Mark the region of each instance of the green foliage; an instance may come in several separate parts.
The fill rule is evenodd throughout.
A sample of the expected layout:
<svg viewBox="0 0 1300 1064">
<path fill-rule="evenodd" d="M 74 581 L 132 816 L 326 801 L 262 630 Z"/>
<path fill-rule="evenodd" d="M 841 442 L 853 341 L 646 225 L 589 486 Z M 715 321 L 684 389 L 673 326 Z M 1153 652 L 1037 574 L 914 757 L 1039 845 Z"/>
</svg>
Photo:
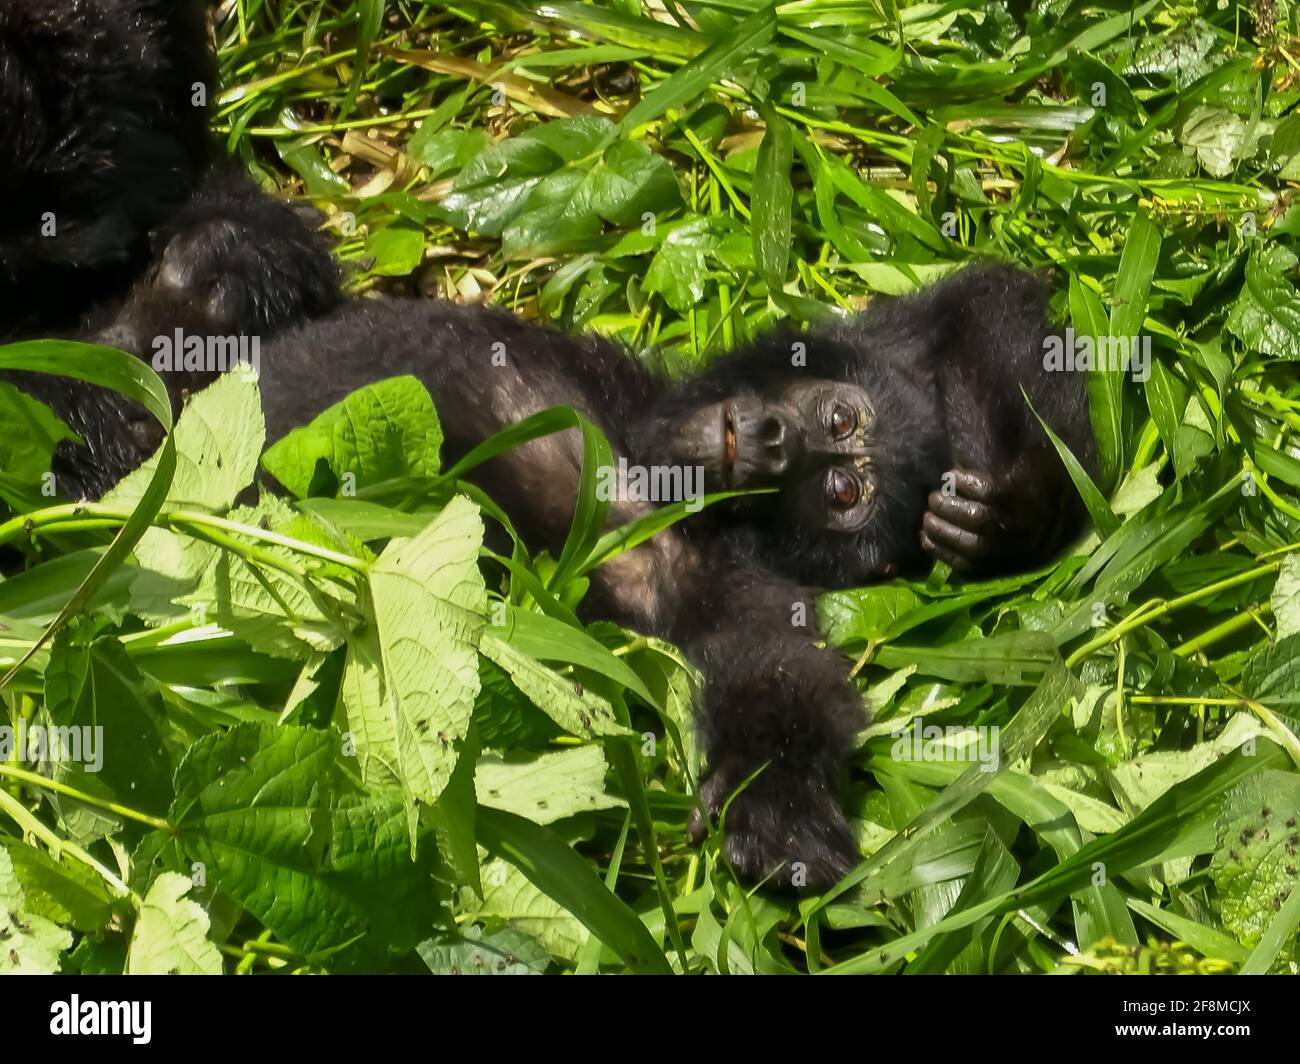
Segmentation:
<svg viewBox="0 0 1300 1064">
<path fill-rule="evenodd" d="M 1300 222 L 1290 185 L 1300 174 L 1293 5 L 978 5 L 549 3 L 544 7 L 319 0 L 288 6 L 236 1 L 216 27 L 225 82 L 216 127 L 255 175 L 325 211 L 355 291 L 487 300 L 570 330 L 596 329 L 684 369 L 784 318 L 817 321 L 917 287 L 980 258 L 1051 272 L 1056 322 L 1105 351 L 1149 339 L 1149 375 L 1097 366 L 1088 379 L 1104 475 L 1071 468 L 1097 527 L 1072 554 L 1037 572 L 970 584 L 946 574 L 826 595 L 819 606 L 832 653 L 848 653 L 874 721 L 862 736 L 847 800 L 865 860 L 840 888 L 800 902 L 733 883 L 714 831 L 697 851 L 684 841 L 700 766 L 688 709 L 694 674 L 673 647 L 573 615 L 590 567 L 686 516 L 678 509 L 608 534 L 593 475 L 609 445 L 572 409 L 537 414 L 444 470 L 438 412 L 414 379 L 377 381 L 269 448 L 260 463 L 291 495 L 248 501 L 265 435 L 255 382 L 230 377 L 191 399 L 174 432 L 162 384 L 135 359 L 48 341 L 0 349 L 0 367 L 75 374 L 138 399 L 170 431 L 160 455 L 99 504 L 59 505 L 44 474 L 63 427 L 7 385 L 0 392 L 0 904 L 0 971 L 300 971 L 1148 972 L 1295 971 L 1300 892 L 1294 889 L 1300 714 Z M 465 473 L 513 446 L 577 427 L 586 469 L 561 557 L 535 556 Z M 31 744 L 59 727 L 95 746 L 69 761 Z"/>
</svg>

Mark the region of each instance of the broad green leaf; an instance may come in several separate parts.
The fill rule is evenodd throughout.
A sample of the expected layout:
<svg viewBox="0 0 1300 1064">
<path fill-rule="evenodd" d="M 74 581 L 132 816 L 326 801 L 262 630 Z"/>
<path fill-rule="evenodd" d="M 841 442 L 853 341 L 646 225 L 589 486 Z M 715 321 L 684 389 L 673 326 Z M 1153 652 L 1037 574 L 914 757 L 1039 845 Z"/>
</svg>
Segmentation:
<svg viewBox="0 0 1300 1064">
<path fill-rule="evenodd" d="M 1300 360 L 1300 293 L 1290 278 L 1294 273 L 1298 258 L 1288 247 L 1278 243 L 1270 243 L 1253 251 L 1246 265 L 1245 282 L 1237 299 L 1230 308 L 1225 327 L 1236 335 L 1249 350 L 1285 359 Z"/>
<path fill-rule="evenodd" d="M 830 642 L 835 645 L 863 644 L 884 639 L 898 619 L 921 605 L 921 599 L 907 587 L 887 584 L 853 590 L 830 592 L 819 597 L 817 603 L 820 620 Z"/>
<path fill-rule="evenodd" d="M 448 942 L 427 941 L 419 945 L 418 952 L 432 973 L 438 975 L 542 975 L 551 961 L 547 950 L 531 937 L 511 928 L 504 928 L 489 934 L 483 934 L 473 927 L 467 927 L 463 938 Z"/>
<path fill-rule="evenodd" d="M 551 956 L 565 962 L 574 962 L 589 942 L 589 934 L 581 921 L 530 881 L 524 873 L 500 857 L 490 856 L 485 852 L 479 875 L 484 887 L 483 900 L 484 913 L 508 916 L 508 930 L 534 940 Z"/>
<path fill-rule="evenodd" d="M 1275 643 L 1267 644 L 1253 655 L 1242 672 L 1240 683 L 1245 693 L 1271 709 L 1296 721 L 1300 719 L 1300 635 L 1289 635 Z"/>
<path fill-rule="evenodd" d="M 474 504 L 459 496 L 417 537 L 393 541 L 371 568 L 370 579 L 384 679 L 385 700 L 357 706 L 365 721 L 349 720 L 353 729 L 365 731 L 370 746 L 391 767 L 406 794 L 426 803 L 434 800 L 446 785 L 458 758 L 458 744 L 467 733 L 478 688 L 477 648 L 485 625 L 486 594 L 477 558 L 483 535 L 482 521 Z"/>
<path fill-rule="evenodd" d="M 410 949 L 427 930 L 438 905 L 431 878 L 436 851 L 431 836 L 422 840 L 413 858 L 406 807 L 399 792 L 377 790 L 364 797 L 340 793 L 343 743 L 337 732 L 309 728 L 239 725 L 227 732 L 204 736 L 189 751 L 176 773 L 177 798 L 169 817 L 179 860 L 163 861 L 189 870 L 190 862 L 201 862 L 209 883 L 217 884 L 287 944 L 306 955 L 355 943 L 369 932 L 374 933 L 373 952 Z M 166 843 L 169 836 L 158 832 L 152 838 Z M 151 850 L 166 854 L 156 840 Z"/>
<path fill-rule="evenodd" d="M 1236 160 L 1241 154 L 1247 125 L 1240 117 L 1225 109 L 1201 105 L 1193 108 L 1179 131 L 1179 140 L 1187 151 L 1194 153 L 1201 167 L 1213 177 L 1225 177 L 1232 172 Z"/>
<path fill-rule="evenodd" d="M 39 497 L 42 476 L 48 472 L 55 447 L 61 440 L 76 439 L 76 435 L 45 406 L 6 381 L 0 381 L 0 438 L 5 440 L 4 474 L 30 488 L 33 495 Z"/>
<path fill-rule="evenodd" d="M 176 477 L 167 495 L 167 507 L 189 509 L 210 513 L 225 510 L 252 481 L 266 433 L 257 380 L 236 370 L 221 376 L 215 382 L 190 398 L 177 421 L 174 436 L 177 453 Z M 110 491 L 103 500 L 107 504 L 134 506 L 141 499 L 158 464 L 158 456 L 154 456 Z M 152 534 L 137 549 L 137 558 L 149 558 L 148 542 Z"/>
<path fill-rule="evenodd" d="M 461 171 L 440 207 L 448 220 L 459 229 L 498 237 L 510 222 L 519 214 L 528 195 L 545 177 L 564 165 L 561 157 L 539 140 L 518 136 L 490 146 Z"/>
<path fill-rule="evenodd" d="M 167 497 L 167 508 L 218 514 L 231 506 L 239 493 L 253 481 L 265 433 L 257 381 L 232 371 L 190 399 L 183 410 L 172 438 L 177 450 L 177 472 Z M 149 622 L 164 623 L 175 619 L 183 612 L 174 601 L 190 591 L 217 560 L 218 547 L 166 529 L 152 528 L 143 535 L 134 552 L 140 570 L 132 587 L 132 608 Z M 154 476 L 158 460 L 157 455 L 120 482 L 104 499 L 105 504 L 134 507 Z"/>
<path fill-rule="evenodd" d="M 53 974 L 59 970 L 61 955 L 72 946 L 72 935 L 45 917 L 27 909 L 25 891 L 16 876 L 7 848 L 0 846 L 0 941 L 4 948 L 0 950 L 0 974 Z"/>
<path fill-rule="evenodd" d="M 592 173 L 590 199 L 593 210 L 607 222 L 620 226 L 643 225 L 647 213 L 657 215 L 681 206 L 682 200 L 674 170 L 662 156 L 654 153 L 641 141 L 620 140 L 610 146 Z"/>
<path fill-rule="evenodd" d="M 1258 738 L 1267 734 L 1249 714 L 1241 713 L 1235 716 L 1214 740 L 1194 745 L 1190 749 L 1173 751 L 1157 750 L 1146 752 L 1111 769 L 1109 775 L 1110 786 L 1121 807 L 1131 814 L 1145 809 L 1173 786 L 1192 776 L 1253 738 Z"/>
<path fill-rule="evenodd" d="M 27 911 L 45 917 L 55 923 L 89 934 L 96 934 L 103 931 L 113 916 L 113 898 L 106 892 L 103 881 L 90 870 L 70 857 L 56 859 L 45 852 L 14 838 L 0 838 L 0 850 L 7 851 L 13 874 L 22 890 Z"/>
<path fill-rule="evenodd" d="M 252 561 L 231 550 L 220 550 L 212 564 L 202 573 L 196 589 L 175 600 L 187 607 L 196 623 L 217 623 L 262 652 L 302 660 L 312 651 L 325 652 L 340 646 L 348 634 L 342 611 L 354 598 L 339 582 L 357 583 L 362 577 L 335 563 L 313 559 L 285 544 L 265 543 L 231 530 L 229 539 L 256 549 L 258 558 L 267 562 Z M 231 522 L 272 532 L 309 547 L 344 550 L 348 547 L 331 537 L 308 516 L 295 512 L 283 499 L 267 495 L 254 507 L 238 507 L 228 515 Z M 300 567 L 308 561 L 313 576 L 310 582 L 272 567 L 274 559 Z"/>
<path fill-rule="evenodd" d="M 361 931 L 363 926 L 323 877 L 330 830 L 331 771 L 340 751 L 337 735 L 293 726 L 275 728 L 241 725 L 226 733 L 216 733 L 200 739 L 189 751 L 176 772 L 177 796 L 170 817 L 180 850 L 188 860 L 202 862 L 208 881 L 217 884 L 284 940 L 305 951 L 340 944 Z"/>
<path fill-rule="evenodd" d="M 48 722 L 70 730 L 72 750 L 64 750 L 50 770 L 54 778 L 102 801 L 128 800 L 132 808 L 152 815 L 163 815 L 171 801 L 173 756 L 168 743 L 169 733 L 161 703 L 152 684 L 142 676 L 119 641 L 107 638 L 87 647 L 78 644 L 65 632 L 55 637 L 45 675 Z M 69 799 L 58 799 L 65 821 L 87 835 L 112 834 L 122 829 L 121 820 L 105 810 Z"/>
<path fill-rule="evenodd" d="M 504 810 L 544 825 L 578 813 L 625 806 L 624 801 L 605 793 L 606 762 L 601 748 L 595 744 L 557 752 L 540 755 L 528 761 L 504 761 L 495 755 L 480 759 L 475 771 L 475 789 L 480 803 L 490 808 Z"/>
<path fill-rule="evenodd" d="M 200 904 L 185 897 L 193 885 L 189 879 L 173 873 L 166 873 L 156 878 L 142 902 L 139 916 L 132 934 L 125 975 L 220 975 L 223 969 L 220 953 L 208 937 L 210 921 L 207 913 Z"/>
<path fill-rule="evenodd" d="M 1210 873 L 1217 888 L 1224 927 L 1246 946 L 1255 946 L 1276 914 L 1300 884 L 1296 871 L 1297 851 L 1300 847 L 1300 776 L 1290 772 L 1268 772 L 1239 784 L 1227 796 L 1217 824 L 1219 843 L 1210 863 Z"/>
<path fill-rule="evenodd" d="M 401 225 L 390 225 L 375 232 L 366 242 L 364 254 L 369 263 L 369 272 L 378 276 L 399 277 L 407 276 L 418 268 L 423 259 L 424 247 L 424 234 L 421 230 Z"/>
<path fill-rule="evenodd" d="M 443 433 L 427 389 L 413 376 L 399 376 L 366 385 L 324 411 L 304 427 L 296 429 L 267 449 L 261 465 L 292 493 L 301 498 L 314 494 L 336 494 L 345 484 L 351 492 L 393 478 L 437 475 Z"/>
<path fill-rule="evenodd" d="M 1281 640 L 1291 636 L 1300 635 L 1300 555 L 1290 554 L 1283 559 L 1271 597 L 1271 603 L 1276 624 L 1276 639 Z"/>
<path fill-rule="evenodd" d="M 573 735 L 589 738 L 633 735 L 630 730 L 618 723 L 609 702 L 572 680 L 567 679 L 523 653 L 488 629 L 483 634 L 480 648 L 483 655 L 503 669 L 519 689 L 540 709 L 565 731 Z"/>
</svg>

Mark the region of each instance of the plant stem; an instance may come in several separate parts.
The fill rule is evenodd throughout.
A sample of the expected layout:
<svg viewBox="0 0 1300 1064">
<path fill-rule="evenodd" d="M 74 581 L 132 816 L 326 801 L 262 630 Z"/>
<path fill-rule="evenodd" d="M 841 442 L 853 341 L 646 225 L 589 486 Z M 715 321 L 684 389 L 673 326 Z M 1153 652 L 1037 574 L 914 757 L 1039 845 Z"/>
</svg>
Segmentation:
<svg viewBox="0 0 1300 1064">
<path fill-rule="evenodd" d="M 1077 649 L 1066 660 L 1067 667 L 1073 667 L 1096 650 L 1115 642 L 1134 629 L 1148 625 L 1153 621 L 1187 605 L 1191 605 L 1224 590 L 1245 584 L 1276 571 L 1280 566 L 1281 562 L 1270 562 L 1208 585 L 1179 597 L 1165 601 L 1150 609 L 1140 608 L 1123 621 Z"/>
<path fill-rule="evenodd" d="M 160 830 L 168 830 L 171 826 L 167 820 L 149 815 L 112 801 L 96 797 L 63 783 L 24 769 L 5 764 L 0 764 L 0 776 L 6 776 L 39 788 L 51 790 L 85 803 Z"/>
</svg>

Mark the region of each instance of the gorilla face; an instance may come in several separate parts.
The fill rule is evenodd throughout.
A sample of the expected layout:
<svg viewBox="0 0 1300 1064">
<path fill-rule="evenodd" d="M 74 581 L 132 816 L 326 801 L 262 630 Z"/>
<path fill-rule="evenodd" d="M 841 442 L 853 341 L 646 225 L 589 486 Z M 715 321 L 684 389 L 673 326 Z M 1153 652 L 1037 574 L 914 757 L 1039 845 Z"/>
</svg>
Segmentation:
<svg viewBox="0 0 1300 1064">
<path fill-rule="evenodd" d="M 786 379 L 761 392 L 743 392 L 695 407 L 676 422 L 669 450 L 675 464 L 702 467 L 707 491 L 771 487 L 780 489 L 777 503 L 788 523 L 807 529 L 853 533 L 863 528 L 870 518 L 877 490 L 874 456 L 880 444 L 873 405 L 865 388 L 827 379 Z"/>
</svg>

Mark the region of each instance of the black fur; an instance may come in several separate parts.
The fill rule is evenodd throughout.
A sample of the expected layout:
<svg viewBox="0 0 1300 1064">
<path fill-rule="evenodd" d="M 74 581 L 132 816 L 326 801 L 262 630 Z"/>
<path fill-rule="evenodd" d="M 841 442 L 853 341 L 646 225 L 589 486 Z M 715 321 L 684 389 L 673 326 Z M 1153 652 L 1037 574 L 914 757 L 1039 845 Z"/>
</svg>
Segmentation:
<svg viewBox="0 0 1300 1064">
<path fill-rule="evenodd" d="M 1078 529 L 1081 512 L 1065 473 L 1024 400 L 1025 396 L 1087 466 L 1095 462 L 1082 377 L 1043 373 L 1044 291 L 1038 280 L 1004 267 L 977 267 L 908 299 L 886 301 L 828 331 L 776 334 L 722 357 L 695 380 L 669 382 L 606 340 L 561 335 L 498 312 L 423 301 L 360 302 L 329 313 L 337 298 L 334 266 L 321 243 L 292 211 L 258 194 L 243 176 L 207 162 L 203 111 L 190 105 L 194 80 L 210 80 L 199 4 L 185 0 L 11 0 L 0 12 L 0 195 L 23 208 L 0 221 L 0 339 L 66 335 L 106 340 L 147 357 L 152 338 L 181 328 L 195 334 L 273 334 L 310 318 L 263 347 L 263 393 L 270 439 L 281 435 L 367 382 L 413 372 L 431 391 L 444 424 L 449 461 L 522 416 L 562 403 L 579 408 L 606 433 L 616 453 L 637 466 L 671 465 L 673 433 L 694 410 L 731 400 L 763 402 L 789 381 L 821 379 L 855 385 L 870 397 L 870 430 L 861 451 L 875 488 L 863 522 L 848 533 L 802 523 L 785 493 L 744 498 L 705 511 L 598 569 L 585 610 L 679 644 L 706 677 L 698 719 L 710 770 L 701 797 L 711 816 L 749 780 L 726 813 L 727 855 L 744 875 L 818 888 L 848 871 L 858 856 L 834 791 L 866 714 L 841 656 L 817 647 L 815 592 L 922 569 L 933 556 L 989 573 L 1046 559 Z M 97 496 L 150 453 L 157 438 L 139 410 L 99 390 L 49 377 L 11 374 L 81 432 L 87 445 L 61 451 L 56 470 L 64 494 Z M 558 550 L 567 531 L 582 461 L 575 432 L 533 442 L 484 466 L 478 478 L 534 547 Z M 617 523 L 639 517 L 648 504 L 622 502 L 613 507 Z M 46 210 L 58 219 L 58 237 L 38 236 Z M 169 380 L 177 399 L 201 380 Z M 954 495 L 937 491 L 946 476 L 960 488 Z M 792 364 L 792 346 L 802 345 L 805 362 Z"/>
<path fill-rule="evenodd" d="M 185 0 L 9 0 L 0 7 L 0 190 L 6 206 L 0 226 L 0 287 L 5 297 L 4 329 L 12 335 L 26 328 L 76 327 L 97 298 L 119 295 L 149 258 L 148 233 L 187 200 L 207 163 L 206 110 L 194 106 L 195 84 L 212 86 L 212 67 L 205 45 L 202 4 Z M 55 238 L 42 233 L 49 214 L 58 228 Z"/>
<path fill-rule="evenodd" d="M 7 207 L 0 217 L 0 341 L 63 337 L 103 342 L 147 357 L 154 337 L 180 328 L 198 335 L 270 335 L 296 321 L 326 312 L 338 303 L 337 269 L 325 243 L 292 209 L 262 194 L 237 165 L 210 159 L 206 102 L 215 87 L 202 0 L 6 0 L 0 9 L 0 195 Z M 92 459 L 68 444 L 61 448 L 54 468 L 60 493 L 73 498 L 100 495 L 157 444 L 157 430 L 142 410 L 111 394 L 39 374 L 2 374 L 48 404 L 86 439 Z M 167 380 L 176 404 L 204 379 L 172 374 Z"/>
</svg>

